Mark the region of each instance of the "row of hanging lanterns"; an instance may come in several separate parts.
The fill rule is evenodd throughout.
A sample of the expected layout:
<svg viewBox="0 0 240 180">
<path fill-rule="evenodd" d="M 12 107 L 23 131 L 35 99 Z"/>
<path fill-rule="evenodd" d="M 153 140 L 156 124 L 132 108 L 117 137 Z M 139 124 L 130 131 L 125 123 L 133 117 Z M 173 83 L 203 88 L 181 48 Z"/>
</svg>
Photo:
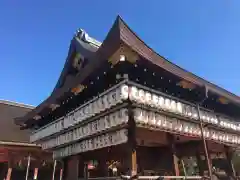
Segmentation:
<svg viewBox="0 0 240 180">
<path fill-rule="evenodd" d="M 143 104 L 152 107 L 165 111 L 175 113 L 173 114 L 178 114 L 182 116 L 197 120 L 199 119 L 196 107 L 192 105 L 180 102 L 173 99 L 172 98 L 160 95 L 157 95 L 157 93 L 153 93 L 149 91 L 138 88 L 135 86 L 128 86 L 124 89 L 128 89 L 129 95 L 129 99 L 139 104 Z M 240 124 L 234 122 L 227 118 L 224 118 L 220 116 L 216 116 L 213 112 L 211 112 L 201 109 L 200 112 L 200 118 L 204 121 L 202 122 L 208 123 L 222 127 L 237 131 L 240 131 Z"/>
<path fill-rule="evenodd" d="M 113 127 L 119 126 L 128 122 L 128 109 L 124 108 L 117 111 L 93 121 L 90 122 L 74 129 L 70 131 L 66 132 L 48 140 L 44 141 L 41 142 L 42 148 L 45 149 L 53 148 L 54 147 L 69 143 L 85 138 L 88 136 L 93 135 L 98 133 L 109 129 Z"/>
<path fill-rule="evenodd" d="M 199 126 L 199 124 L 188 122 L 183 121 L 175 118 L 170 118 L 168 117 L 152 111 L 148 111 L 138 108 L 137 107 L 134 111 L 134 115 L 136 123 L 142 126 L 148 126 L 156 128 L 160 130 L 164 130 L 177 133 L 184 135 L 199 137 L 201 136 L 201 130 Z M 208 139 L 219 141 L 227 143 L 240 144 L 240 136 L 231 134 L 228 133 L 215 130 L 214 129 L 204 128 L 203 133 L 204 137 Z"/>
<path fill-rule="evenodd" d="M 127 98 L 126 94 L 124 91 L 125 86 L 121 86 L 117 85 L 116 87 L 112 88 L 114 90 L 104 92 L 103 94 L 98 97 L 93 99 L 79 107 L 75 110 L 69 113 L 64 117 L 59 118 L 59 119 L 52 123 L 47 125 L 44 127 L 36 131 L 32 134 L 30 138 L 31 142 L 34 142 L 51 135 L 78 124 L 89 118 L 90 118 L 108 109 L 120 103 Z"/>
<path fill-rule="evenodd" d="M 128 138 L 127 133 L 127 129 L 122 129 L 120 130 L 108 133 L 85 140 L 82 141 L 62 148 L 56 149 L 58 150 L 53 151 L 53 155 L 54 159 L 62 157 L 64 157 L 80 153 L 88 151 L 90 151 L 102 148 L 116 145 L 121 144 L 127 142 Z"/>
<path fill-rule="evenodd" d="M 135 86 L 122 85 L 110 91 L 107 91 L 102 95 L 86 103 L 75 110 L 71 112 L 66 116 L 59 119 L 53 123 L 37 131 L 31 135 L 31 142 L 37 141 L 41 139 L 80 123 L 87 119 L 92 117 L 120 103 L 129 98 L 132 101 L 141 104 L 156 108 L 160 110 L 169 112 L 180 115 L 184 117 L 190 118 L 197 121 L 199 119 L 196 107 L 192 105 L 184 103 L 163 95 L 159 95 L 151 90 L 143 90 L 143 88 L 138 88 Z M 213 112 L 211 112 L 201 109 L 200 112 L 200 117 L 204 122 L 219 126 L 220 127 L 228 128 L 236 131 L 240 131 L 240 125 L 220 116 L 216 116 Z"/>
</svg>

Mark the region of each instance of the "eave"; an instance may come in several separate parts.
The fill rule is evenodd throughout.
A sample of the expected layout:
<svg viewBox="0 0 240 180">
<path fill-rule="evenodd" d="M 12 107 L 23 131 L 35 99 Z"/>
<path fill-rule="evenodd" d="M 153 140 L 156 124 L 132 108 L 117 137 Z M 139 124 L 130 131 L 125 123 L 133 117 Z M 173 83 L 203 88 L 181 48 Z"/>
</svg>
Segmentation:
<svg viewBox="0 0 240 180">
<path fill-rule="evenodd" d="M 20 107 L 20 108 L 33 109 L 36 107 L 32 105 L 29 105 L 21 103 L 11 101 L 5 100 L 0 99 L 0 104 L 5 104 L 6 105 Z"/>
</svg>

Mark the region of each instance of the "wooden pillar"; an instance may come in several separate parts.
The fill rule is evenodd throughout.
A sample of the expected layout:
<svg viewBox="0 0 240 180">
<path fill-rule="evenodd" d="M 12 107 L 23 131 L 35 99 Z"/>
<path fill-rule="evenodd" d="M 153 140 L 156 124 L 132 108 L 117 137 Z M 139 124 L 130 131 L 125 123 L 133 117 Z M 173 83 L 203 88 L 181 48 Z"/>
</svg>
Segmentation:
<svg viewBox="0 0 240 180">
<path fill-rule="evenodd" d="M 136 124 L 134 119 L 134 115 L 133 111 L 132 106 L 130 103 L 128 109 L 129 115 L 129 119 L 128 126 L 129 124 L 128 133 L 128 137 L 129 155 L 129 175 L 132 176 L 136 176 L 138 172 L 137 165 L 137 151 L 136 134 Z"/>
<path fill-rule="evenodd" d="M 178 176 L 180 175 L 179 166 L 179 159 L 177 155 L 177 152 L 175 144 L 174 136 L 170 134 L 167 135 L 168 137 L 169 146 L 172 157 L 172 164 L 174 175 Z"/>
<path fill-rule="evenodd" d="M 107 159 L 105 155 L 103 156 L 101 156 L 98 162 L 99 170 L 99 176 L 102 177 L 107 177 L 108 175 L 108 170 L 107 163 L 106 165 Z"/>
<path fill-rule="evenodd" d="M 187 174 L 184 160 L 182 159 L 181 158 L 181 163 L 183 170 L 183 175 L 186 176 L 187 176 Z"/>
<path fill-rule="evenodd" d="M 52 180 L 55 180 L 55 176 L 56 170 L 57 160 L 54 160 L 53 170 L 52 175 Z"/>
<path fill-rule="evenodd" d="M 84 167 L 85 169 L 84 165 L 84 161 L 81 155 L 79 155 L 78 158 L 78 177 L 83 178 L 84 178 Z"/>
<path fill-rule="evenodd" d="M 29 175 L 29 171 L 31 163 L 31 156 L 29 153 L 28 157 L 27 166 L 26 172 L 25 179 L 28 180 Z"/>
<path fill-rule="evenodd" d="M 88 180 L 87 179 L 89 178 L 88 166 L 88 163 L 86 162 L 84 162 L 84 179 Z"/>
<path fill-rule="evenodd" d="M 8 152 L 8 168 L 6 176 L 6 180 L 10 180 L 11 178 L 13 167 L 13 162 L 14 156 L 10 153 L 12 152 Z"/>
<path fill-rule="evenodd" d="M 33 165 L 35 166 L 33 166 L 34 170 L 33 176 L 33 180 L 37 180 L 39 175 L 40 169 L 42 165 L 41 157 L 37 157 L 39 158 L 35 161 L 34 161 Z"/>
<path fill-rule="evenodd" d="M 131 152 L 131 176 L 133 176 L 137 175 L 137 154 L 136 149 L 133 149 Z"/>
<path fill-rule="evenodd" d="M 228 167 L 227 173 L 230 177 L 231 176 L 235 177 L 236 175 L 235 169 L 232 161 L 233 156 L 233 152 L 231 148 L 226 146 L 223 148 L 225 148 L 226 158 L 227 159 Z"/>
<path fill-rule="evenodd" d="M 72 156 L 67 159 L 66 158 L 66 163 L 67 163 L 65 171 L 64 171 L 66 174 L 65 180 L 69 180 L 78 179 L 79 165 L 78 167 L 79 163 L 79 159 L 78 155 L 74 155 L 76 156 Z"/>
<path fill-rule="evenodd" d="M 62 180 L 63 178 L 63 173 L 64 169 L 63 166 L 60 170 L 60 173 L 59 180 Z"/>
<path fill-rule="evenodd" d="M 58 171 L 56 172 L 57 174 L 56 173 L 57 180 L 63 180 L 64 178 L 63 179 L 64 169 L 64 161 L 60 159 L 58 159 L 57 162 L 57 167 Z"/>
</svg>

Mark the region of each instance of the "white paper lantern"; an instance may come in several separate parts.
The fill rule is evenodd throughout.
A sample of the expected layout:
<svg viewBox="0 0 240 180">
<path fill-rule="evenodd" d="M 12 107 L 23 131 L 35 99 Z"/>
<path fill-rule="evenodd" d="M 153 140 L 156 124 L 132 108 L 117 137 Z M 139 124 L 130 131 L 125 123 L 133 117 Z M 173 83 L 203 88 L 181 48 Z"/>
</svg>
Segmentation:
<svg viewBox="0 0 240 180">
<path fill-rule="evenodd" d="M 141 112 L 143 113 L 143 119 L 142 120 L 144 121 L 141 121 L 145 124 L 148 124 L 149 120 L 148 121 L 148 117 L 149 119 L 148 112 L 146 111 Z"/>
<path fill-rule="evenodd" d="M 183 109 L 182 104 L 181 102 L 177 102 L 177 113 L 182 114 L 183 113 Z"/>
<path fill-rule="evenodd" d="M 149 119 L 148 117 L 149 122 L 147 122 L 151 125 L 155 126 L 156 124 L 156 120 L 155 113 L 153 112 L 149 112 Z"/>
<path fill-rule="evenodd" d="M 163 109 L 164 109 L 164 103 L 165 101 L 163 97 L 161 96 L 159 96 L 158 104 L 158 108 Z"/>
<path fill-rule="evenodd" d="M 152 97 L 151 93 L 147 92 L 145 94 L 145 103 L 148 105 L 152 106 Z"/>
<path fill-rule="evenodd" d="M 151 104 L 153 107 L 157 107 L 158 105 L 158 101 L 159 99 L 157 95 L 153 94 L 152 97 L 152 104 Z"/>
<path fill-rule="evenodd" d="M 181 132 L 183 131 L 183 124 L 182 124 L 179 122 L 178 122 L 175 128 L 176 131 Z"/>
<path fill-rule="evenodd" d="M 90 117 L 94 115 L 93 108 L 93 103 L 89 103 L 88 107 L 89 117 Z"/>
<path fill-rule="evenodd" d="M 139 96 L 138 92 L 139 92 L 137 88 L 135 87 L 131 87 L 129 96 L 130 100 L 137 102 L 139 98 Z"/>
<path fill-rule="evenodd" d="M 171 103 L 170 99 L 165 99 L 164 104 L 165 109 L 170 110 L 171 110 Z"/>
<path fill-rule="evenodd" d="M 128 99 L 129 93 L 129 87 L 126 85 L 122 85 L 121 88 L 121 99 L 125 100 Z"/>
<path fill-rule="evenodd" d="M 141 89 L 138 90 L 139 98 L 139 103 L 145 104 L 143 103 L 147 102 L 145 100 L 145 91 Z"/>
<path fill-rule="evenodd" d="M 170 104 L 171 108 L 170 108 L 172 112 L 177 113 L 177 105 L 176 101 L 172 100 L 171 101 L 171 106 Z"/>
<path fill-rule="evenodd" d="M 120 121 L 122 125 L 122 123 L 127 123 L 129 119 L 128 110 L 129 109 L 123 108 L 125 109 L 121 109 L 119 113 L 119 123 Z"/>
<path fill-rule="evenodd" d="M 198 116 L 197 109 L 194 107 L 191 108 L 192 116 L 194 119 L 198 119 Z"/>
<path fill-rule="evenodd" d="M 134 116 L 136 117 L 133 117 L 137 120 L 136 121 L 140 123 L 143 122 L 144 117 L 143 116 L 143 111 L 139 108 L 138 108 L 134 110 Z"/>
<path fill-rule="evenodd" d="M 116 115 L 118 114 L 115 113 L 113 113 L 109 115 L 110 121 L 110 127 L 113 127 L 117 125 L 116 120 Z"/>
<path fill-rule="evenodd" d="M 192 115 L 192 110 L 191 106 L 186 106 L 186 112 L 188 117 L 192 117 L 193 113 Z"/>
</svg>

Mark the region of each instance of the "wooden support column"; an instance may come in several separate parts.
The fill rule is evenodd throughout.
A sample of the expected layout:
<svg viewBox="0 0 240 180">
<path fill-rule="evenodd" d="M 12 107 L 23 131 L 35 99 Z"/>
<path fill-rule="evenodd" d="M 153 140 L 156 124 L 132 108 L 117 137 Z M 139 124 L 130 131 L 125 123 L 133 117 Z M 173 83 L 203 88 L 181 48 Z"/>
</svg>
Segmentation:
<svg viewBox="0 0 240 180">
<path fill-rule="evenodd" d="M 8 152 L 8 159 L 9 157 L 8 162 L 8 168 L 6 176 L 6 178 L 4 179 L 8 180 L 12 179 L 11 178 L 13 167 L 13 162 L 14 156 L 10 153 L 12 152 Z"/>
<path fill-rule="evenodd" d="M 179 159 L 177 155 L 177 152 L 175 144 L 174 136 L 170 134 L 167 135 L 168 137 L 169 146 L 172 156 L 173 167 L 174 175 L 178 176 L 180 175 L 179 166 Z"/>
<path fill-rule="evenodd" d="M 87 179 L 89 178 L 88 165 L 85 161 L 84 164 L 84 179 L 88 180 Z"/>
<path fill-rule="evenodd" d="M 132 176 L 136 176 L 138 174 L 137 163 L 137 151 L 136 134 L 136 124 L 134 119 L 134 115 L 133 111 L 132 106 L 130 103 L 128 108 L 129 114 L 129 119 L 128 126 L 129 124 L 128 133 L 128 137 L 129 155 L 129 175 Z"/>
<path fill-rule="evenodd" d="M 58 160 L 59 172 L 58 171 L 59 175 L 59 180 L 63 180 L 64 170 L 64 162 L 62 160 Z"/>
<path fill-rule="evenodd" d="M 202 118 L 199 117 L 201 117 L 200 114 L 200 104 L 197 104 L 197 110 L 200 123 L 199 125 L 201 132 L 201 136 L 203 144 L 203 145 L 205 156 L 206 161 L 208 169 L 208 173 L 211 180 L 212 180 L 212 162 L 211 164 L 210 156 L 208 152 L 208 148 L 206 140 L 204 134 L 204 127 Z M 203 100 L 202 102 L 204 102 Z"/>
<path fill-rule="evenodd" d="M 52 175 L 52 180 L 55 180 L 55 176 L 57 163 L 57 160 L 54 160 L 53 170 Z"/>
<path fill-rule="evenodd" d="M 79 162 L 78 163 L 78 177 L 83 178 L 84 176 L 84 167 L 85 169 L 84 165 L 84 161 L 81 155 L 79 155 L 78 158 Z"/>
<path fill-rule="evenodd" d="M 101 156 L 99 160 L 99 165 L 98 163 L 99 167 L 99 176 L 102 177 L 107 177 L 108 175 L 108 170 L 107 163 L 106 165 L 107 160 L 106 156 Z"/>
<path fill-rule="evenodd" d="M 34 171 L 33 176 L 33 180 L 37 180 L 39 175 L 40 167 L 41 169 L 42 162 L 39 156 L 38 159 L 36 161 L 35 160 L 33 165 Z"/>
<path fill-rule="evenodd" d="M 230 177 L 231 176 L 235 177 L 236 175 L 235 169 L 232 161 L 233 156 L 233 152 L 231 148 L 226 146 L 224 147 L 225 149 L 226 157 L 228 164 L 228 168 L 227 173 Z"/>
<path fill-rule="evenodd" d="M 29 153 L 28 157 L 27 166 L 26 172 L 25 179 L 28 180 L 29 175 L 29 171 L 31 163 L 31 156 Z"/>
<path fill-rule="evenodd" d="M 133 176 L 137 175 L 137 154 L 136 149 L 133 149 L 131 153 L 131 176 Z"/>
<path fill-rule="evenodd" d="M 66 175 L 65 180 L 71 180 L 78 179 L 78 175 L 79 165 L 78 167 L 79 163 L 79 159 L 78 155 L 73 156 L 69 157 L 66 161 L 67 165 L 66 166 Z"/>
</svg>

